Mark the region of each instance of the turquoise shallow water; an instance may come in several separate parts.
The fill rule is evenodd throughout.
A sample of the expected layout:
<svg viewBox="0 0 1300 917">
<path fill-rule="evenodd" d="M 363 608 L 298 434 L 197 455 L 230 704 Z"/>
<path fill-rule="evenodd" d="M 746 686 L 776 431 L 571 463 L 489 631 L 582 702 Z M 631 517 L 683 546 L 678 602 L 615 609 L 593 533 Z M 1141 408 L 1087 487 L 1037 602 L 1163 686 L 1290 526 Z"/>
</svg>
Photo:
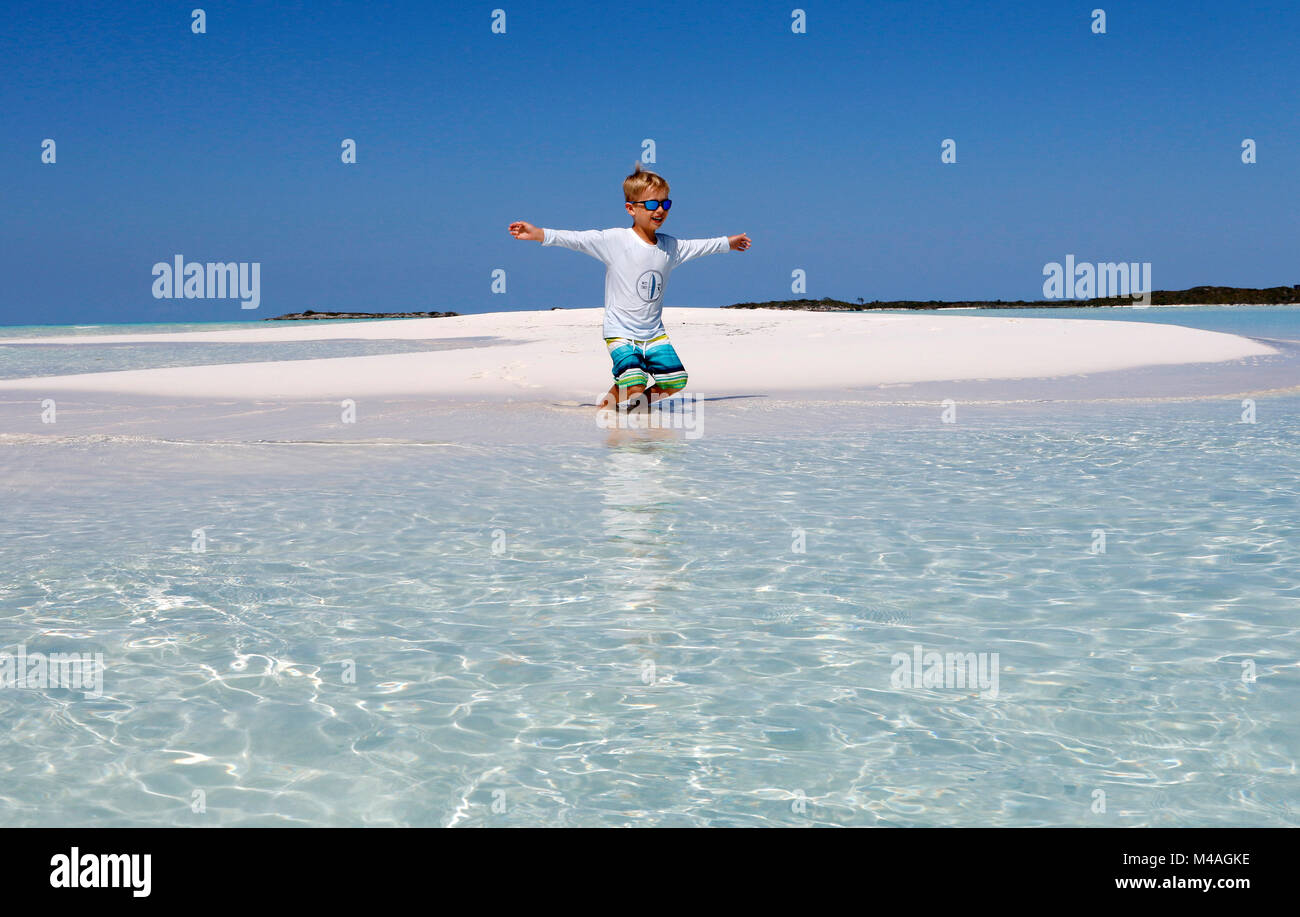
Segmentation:
<svg viewBox="0 0 1300 917">
<path fill-rule="evenodd" d="M 44 325 L 0 325 L 0 338 L 56 337 L 63 336 L 95 336 L 129 334 L 150 334 L 240 330 L 279 327 L 318 327 L 325 321 L 331 326 L 394 321 L 403 321 L 402 319 L 314 320 L 287 320 L 271 322 L 256 320 L 224 322 L 177 322 L 78 324 Z"/>
<path fill-rule="evenodd" d="M 101 652 L 106 663 L 102 697 L 61 688 L 0 690 L 0 823 L 8 825 L 1297 825 L 1299 653 L 1300 396 L 1261 397 L 1256 424 L 1240 423 L 1240 405 L 1220 400 L 1024 408 L 941 423 L 859 424 L 841 433 L 602 439 L 519 447 L 452 445 L 61 442 L 2 444 L 0 650 Z M 996 689 L 900 679 L 900 661 L 916 649 L 980 657 L 998 674 Z"/>
<path fill-rule="evenodd" d="M 330 358 L 436 351 L 475 346 L 491 338 L 457 338 L 453 341 L 355 340 L 291 341 L 269 343 L 214 343 L 120 342 L 96 344 L 0 344 L 0 379 L 6 379 L 184 366 Z"/>
<path fill-rule="evenodd" d="M 1293 475 L 1279 479 L 1300 444 L 1293 420 L 1249 427 L 1166 413 L 1097 427 L 894 433 L 838 441 L 648 443 L 623 447 L 539 447 L 522 475 L 512 450 L 317 447 L 307 474 L 283 448 L 99 446 L 58 458 L 83 472 L 70 485 L 33 446 L 5 487 L 3 625 L 5 646 L 103 652 L 108 667 L 102 699 L 55 691 L 2 691 L 4 820 L 8 824 L 1004 824 L 1295 824 L 1299 492 Z M 914 648 L 1000 655 L 999 693 L 892 685 L 894 654 Z M 193 790 L 206 792 L 206 813 L 190 812 Z M 197 527 L 206 527 L 206 553 L 191 553 Z M 1099 528 L 1106 532 L 1106 553 L 1090 553 Z M 1095 790 L 1106 793 L 1107 812 L 1094 814 Z M 1257 666 L 1255 683 L 1242 681 L 1245 660 Z"/>
</svg>

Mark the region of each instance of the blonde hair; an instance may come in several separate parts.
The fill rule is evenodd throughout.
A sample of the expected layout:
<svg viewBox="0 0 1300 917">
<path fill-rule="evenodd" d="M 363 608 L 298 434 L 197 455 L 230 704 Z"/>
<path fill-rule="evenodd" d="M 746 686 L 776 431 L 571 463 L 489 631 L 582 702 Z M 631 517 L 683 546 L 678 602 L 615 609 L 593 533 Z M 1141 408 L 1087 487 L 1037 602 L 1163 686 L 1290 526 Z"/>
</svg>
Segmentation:
<svg viewBox="0 0 1300 917">
<path fill-rule="evenodd" d="M 665 197 L 669 196 L 669 186 L 667 181 L 661 176 L 654 172 L 643 169 L 639 160 L 635 165 L 634 171 L 623 181 L 623 190 L 627 202 L 649 199 L 646 193 L 652 191 Z"/>
</svg>

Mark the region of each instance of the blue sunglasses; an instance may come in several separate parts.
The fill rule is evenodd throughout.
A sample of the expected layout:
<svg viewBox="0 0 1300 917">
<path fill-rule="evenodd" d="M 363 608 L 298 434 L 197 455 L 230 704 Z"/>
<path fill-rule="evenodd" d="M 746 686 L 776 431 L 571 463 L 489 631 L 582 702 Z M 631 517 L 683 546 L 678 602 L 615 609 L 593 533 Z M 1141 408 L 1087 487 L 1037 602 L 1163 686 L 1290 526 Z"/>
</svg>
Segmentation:
<svg viewBox="0 0 1300 917">
<path fill-rule="evenodd" d="M 662 203 L 662 208 L 666 211 L 670 210 L 672 204 L 671 199 L 665 199 L 662 201 L 652 200 L 632 202 L 635 204 L 640 204 L 644 206 L 647 211 L 656 211 Z"/>
</svg>

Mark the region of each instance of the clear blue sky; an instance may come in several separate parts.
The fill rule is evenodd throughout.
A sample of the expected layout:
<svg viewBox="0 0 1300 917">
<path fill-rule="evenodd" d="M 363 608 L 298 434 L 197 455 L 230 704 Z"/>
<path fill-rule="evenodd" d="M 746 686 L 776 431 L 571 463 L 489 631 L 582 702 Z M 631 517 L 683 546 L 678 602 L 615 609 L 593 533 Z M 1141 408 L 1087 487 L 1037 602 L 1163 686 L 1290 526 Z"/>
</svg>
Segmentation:
<svg viewBox="0 0 1300 917">
<path fill-rule="evenodd" d="M 482 311 L 601 305 L 604 269 L 589 257 L 512 240 L 505 227 L 513 218 L 569 230 L 627 225 L 619 184 L 651 137 L 675 204 L 666 231 L 683 238 L 749 232 L 754 248 L 694 262 L 672 276 L 666 304 L 707 306 L 789 297 L 791 270 L 806 270 L 809 295 L 874 299 L 1041 298 L 1042 266 L 1072 253 L 1081 261 L 1151 261 L 1156 289 L 1212 284 L 1264 286 L 1300 283 L 1300 76 L 1294 63 L 1300 15 L 1295 2 L 868 2 L 462 3 L 204 3 L 37 3 L 6 11 L 0 41 L 0 323 L 251 320 L 302 309 Z M 192 260 L 261 262 L 262 308 L 243 312 L 233 300 L 154 300 L 151 267 L 179 253 Z M 191 34 L 190 9 L 207 10 L 207 35 Z M 358 141 L 358 164 L 340 163 L 342 138 Z M 807 10 L 808 34 L 792 34 L 790 10 Z M 1107 35 L 1090 31 L 1092 7 L 1106 9 Z M 489 292 L 494 268 L 508 271 L 508 293 Z M 58 163 L 40 163 L 41 141 L 56 139 Z M 1241 163 L 1242 139 L 1257 140 L 1258 163 Z M 944 138 L 957 141 L 957 164 L 939 162 Z M 507 33 L 491 33 L 491 10 L 506 9 Z"/>
</svg>

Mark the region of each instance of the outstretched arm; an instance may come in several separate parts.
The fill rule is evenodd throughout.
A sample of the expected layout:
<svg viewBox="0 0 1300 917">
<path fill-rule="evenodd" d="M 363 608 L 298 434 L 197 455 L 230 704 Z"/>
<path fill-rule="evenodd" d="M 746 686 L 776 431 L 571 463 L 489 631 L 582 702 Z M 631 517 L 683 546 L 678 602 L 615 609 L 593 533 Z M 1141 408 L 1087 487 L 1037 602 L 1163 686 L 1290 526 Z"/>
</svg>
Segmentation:
<svg viewBox="0 0 1300 917">
<path fill-rule="evenodd" d="M 542 242 L 546 246 L 557 245 L 587 254 L 603 262 L 607 261 L 606 240 L 604 232 L 600 230 L 572 231 L 539 228 L 523 221 L 517 221 L 509 225 L 509 230 L 516 239 Z"/>
<path fill-rule="evenodd" d="M 735 236 L 722 236 L 710 239 L 676 240 L 676 264 L 681 264 L 701 256 L 733 250 L 743 251 L 748 248 L 751 243 L 747 235 L 743 234 Z"/>
</svg>

